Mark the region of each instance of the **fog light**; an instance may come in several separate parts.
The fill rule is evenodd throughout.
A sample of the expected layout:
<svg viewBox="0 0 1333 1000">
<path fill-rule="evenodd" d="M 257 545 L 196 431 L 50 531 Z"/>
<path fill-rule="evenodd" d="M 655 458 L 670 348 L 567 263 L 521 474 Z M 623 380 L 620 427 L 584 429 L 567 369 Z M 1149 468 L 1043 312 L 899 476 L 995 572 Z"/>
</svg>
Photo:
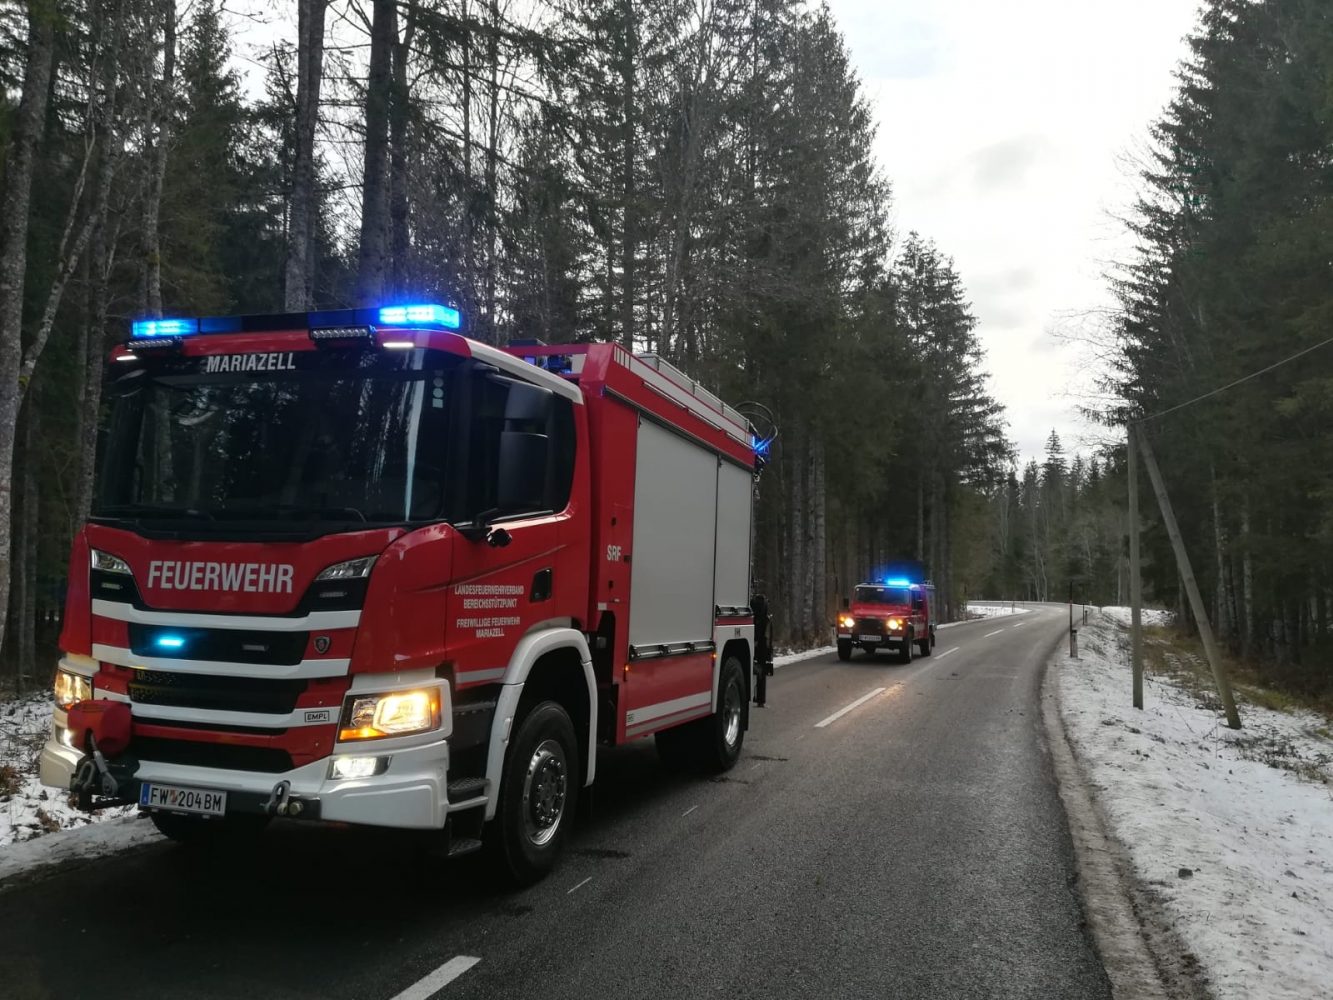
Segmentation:
<svg viewBox="0 0 1333 1000">
<path fill-rule="evenodd" d="M 381 774 L 386 771 L 391 758 L 376 756 L 357 757 L 349 756 L 333 757 L 330 775 L 332 779 L 350 779 L 367 778 Z"/>
</svg>

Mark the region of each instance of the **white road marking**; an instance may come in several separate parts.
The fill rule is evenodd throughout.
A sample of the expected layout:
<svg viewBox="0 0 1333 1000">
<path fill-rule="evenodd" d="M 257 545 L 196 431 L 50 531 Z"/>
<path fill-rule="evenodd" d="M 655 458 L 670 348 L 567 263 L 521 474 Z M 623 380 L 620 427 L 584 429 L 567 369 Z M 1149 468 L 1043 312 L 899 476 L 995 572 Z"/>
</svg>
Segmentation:
<svg viewBox="0 0 1333 1000">
<path fill-rule="evenodd" d="M 1009 627 L 1014 628 L 1022 627 L 1028 623 L 1024 620 L 1023 622 L 1019 622 Z"/>
<path fill-rule="evenodd" d="M 947 656 L 958 651 L 962 647 L 955 646 L 941 653 L 936 654 L 936 659 L 942 658 Z"/>
<path fill-rule="evenodd" d="M 419 981 L 395 996 L 392 1000 L 426 1000 L 480 962 L 480 958 L 468 956 L 456 956 Z"/>
<path fill-rule="evenodd" d="M 999 630 L 993 631 L 984 635 L 983 638 L 987 638 L 996 635 L 1000 634 L 1003 630 Z"/>
<path fill-rule="evenodd" d="M 814 728 L 822 728 L 826 727 L 843 716 L 886 690 L 884 687 L 878 687 L 816 724 Z"/>
<path fill-rule="evenodd" d="M 580 882 L 567 891 L 567 894 L 571 894 L 592 880 L 591 875 Z"/>
<path fill-rule="evenodd" d="M 683 813 L 681 818 L 687 817 L 689 815 L 699 807 L 697 804 L 688 809 Z"/>
</svg>

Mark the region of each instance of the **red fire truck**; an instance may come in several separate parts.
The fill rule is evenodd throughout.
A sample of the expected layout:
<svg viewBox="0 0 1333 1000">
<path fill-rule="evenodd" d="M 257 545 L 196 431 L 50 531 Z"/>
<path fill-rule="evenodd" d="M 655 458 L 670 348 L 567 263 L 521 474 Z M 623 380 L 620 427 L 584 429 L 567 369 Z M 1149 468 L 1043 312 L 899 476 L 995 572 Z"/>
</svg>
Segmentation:
<svg viewBox="0 0 1333 1000">
<path fill-rule="evenodd" d="M 276 817 L 440 831 L 451 853 L 467 853 L 488 838 L 511 877 L 528 882 L 550 869 L 567 838 L 577 797 L 595 779 L 596 747 L 655 735 L 662 754 L 715 770 L 730 768 L 741 752 L 755 671 L 771 670 L 766 610 L 750 592 L 752 494 L 762 455 L 745 416 L 660 359 L 607 344 L 492 348 L 463 337 L 456 309 L 428 305 L 278 316 L 141 321 L 110 357 L 95 509 L 73 544 L 52 737 L 41 754 L 42 781 L 71 791 L 84 808 L 136 802 L 170 838 L 210 838 Z"/>
<path fill-rule="evenodd" d="M 836 642 L 839 659 L 850 660 L 854 648 L 860 647 L 873 657 L 881 648 L 896 649 L 900 662 L 911 663 L 914 649 L 923 656 L 929 656 L 935 643 L 936 623 L 934 586 L 924 579 L 924 573 L 918 564 L 916 570 L 900 569 L 894 575 L 858 585 L 852 597 L 844 600 L 844 608 L 838 617 Z"/>
</svg>

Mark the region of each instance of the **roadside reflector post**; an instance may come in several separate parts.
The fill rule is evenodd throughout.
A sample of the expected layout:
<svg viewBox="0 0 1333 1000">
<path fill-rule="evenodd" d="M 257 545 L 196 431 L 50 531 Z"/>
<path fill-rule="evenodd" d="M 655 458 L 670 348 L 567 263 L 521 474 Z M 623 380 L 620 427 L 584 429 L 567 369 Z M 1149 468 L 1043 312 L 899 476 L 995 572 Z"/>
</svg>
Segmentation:
<svg viewBox="0 0 1333 1000">
<path fill-rule="evenodd" d="M 1241 729 L 1241 723 L 1230 684 L 1223 665 L 1186 549 L 1158 467 L 1146 435 L 1139 433 L 1136 437 L 1152 485 L 1157 497 L 1165 526 L 1175 554 L 1178 568 L 1225 713 L 1229 729 Z"/>
</svg>

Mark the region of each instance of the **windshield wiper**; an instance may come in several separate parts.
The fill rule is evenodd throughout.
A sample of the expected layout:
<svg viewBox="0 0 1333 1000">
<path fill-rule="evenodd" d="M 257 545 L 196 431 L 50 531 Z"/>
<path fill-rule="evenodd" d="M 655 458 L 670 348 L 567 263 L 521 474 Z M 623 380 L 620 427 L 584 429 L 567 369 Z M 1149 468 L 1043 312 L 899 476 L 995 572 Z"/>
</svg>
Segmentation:
<svg viewBox="0 0 1333 1000">
<path fill-rule="evenodd" d="M 192 518 L 204 520 L 216 520 L 212 512 L 190 507 L 179 507 L 149 504 L 119 504 L 103 506 L 97 509 L 92 516 L 127 517 L 147 517 Z"/>
<path fill-rule="evenodd" d="M 261 504 L 250 507 L 231 507 L 219 508 L 218 513 L 224 516 L 241 519 L 246 518 L 259 518 L 276 515 L 290 515 L 295 518 L 367 522 L 366 516 L 359 508 L 294 504 Z"/>
</svg>

